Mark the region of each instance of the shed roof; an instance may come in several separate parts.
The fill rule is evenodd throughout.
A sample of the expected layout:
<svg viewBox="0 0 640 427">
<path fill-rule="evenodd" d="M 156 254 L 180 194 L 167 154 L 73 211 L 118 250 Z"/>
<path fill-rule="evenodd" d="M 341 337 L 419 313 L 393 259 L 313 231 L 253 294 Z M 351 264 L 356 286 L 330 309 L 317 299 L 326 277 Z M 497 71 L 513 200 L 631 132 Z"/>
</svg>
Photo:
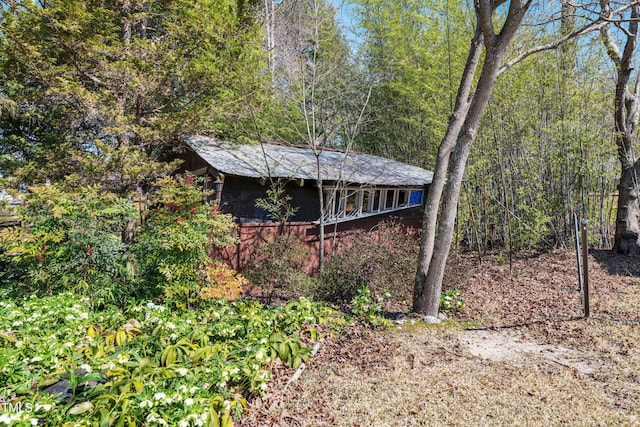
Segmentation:
<svg viewBox="0 0 640 427">
<path fill-rule="evenodd" d="M 313 180 L 317 179 L 316 158 L 312 150 L 306 147 L 265 144 L 259 145 L 233 143 L 209 137 L 195 135 L 184 137 L 186 144 L 213 168 L 225 174 L 257 178 L 268 177 Z M 386 186 L 421 186 L 432 182 L 433 173 L 422 168 L 377 156 L 359 153 L 331 150 L 322 150 L 320 157 L 321 178 L 325 181 L 342 181 L 367 185 Z"/>
</svg>

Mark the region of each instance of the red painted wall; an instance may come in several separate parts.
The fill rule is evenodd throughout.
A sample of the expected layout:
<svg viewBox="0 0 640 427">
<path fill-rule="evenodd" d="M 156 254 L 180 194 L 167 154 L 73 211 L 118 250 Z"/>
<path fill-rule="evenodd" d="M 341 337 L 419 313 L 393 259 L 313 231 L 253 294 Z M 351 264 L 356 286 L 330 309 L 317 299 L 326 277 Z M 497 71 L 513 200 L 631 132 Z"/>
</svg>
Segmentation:
<svg viewBox="0 0 640 427">
<path fill-rule="evenodd" d="M 276 223 L 252 223 L 239 225 L 238 229 L 240 244 L 225 249 L 213 248 L 212 257 L 222 259 L 234 269 L 245 273 L 248 261 L 258 245 L 262 242 L 271 242 L 280 231 L 280 225 Z M 408 233 L 417 236 L 421 226 L 422 217 L 414 216 L 401 218 L 388 218 L 372 217 L 340 223 L 337 228 L 333 225 L 325 225 L 325 255 L 329 254 L 334 237 L 338 240 L 345 237 L 358 230 L 375 232 L 376 226 L 383 220 L 389 220 L 400 223 L 406 227 Z M 284 225 L 284 234 L 297 236 L 302 243 L 310 249 L 310 253 L 306 263 L 307 273 L 317 274 L 319 258 L 319 249 L 318 226 L 310 222 L 291 222 Z"/>
</svg>

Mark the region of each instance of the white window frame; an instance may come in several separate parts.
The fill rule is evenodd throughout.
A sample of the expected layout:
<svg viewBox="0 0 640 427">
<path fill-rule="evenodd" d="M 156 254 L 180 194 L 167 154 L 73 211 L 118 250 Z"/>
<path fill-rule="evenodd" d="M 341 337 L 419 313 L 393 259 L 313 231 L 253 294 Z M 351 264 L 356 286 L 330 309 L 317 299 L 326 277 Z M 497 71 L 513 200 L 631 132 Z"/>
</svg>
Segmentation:
<svg viewBox="0 0 640 427">
<path fill-rule="evenodd" d="M 325 224 L 337 223 L 365 217 L 377 215 L 381 213 L 391 212 L 414 207 L 421 205 L 425 195 L 423 187 L 370 187 L 348 186 L 327 186 L 323 188 L 325 208 L 324 220 Z M 346 210 L 348 198 L 355 194 L 355 208 L 347 214 Z M 414 191 L 421 191 L 422 195 L 420 203 L 411 203 L 411 193 Z M 391 206 L 387 207 L 387 199 L 389 192 L 393 192 Z M 362 210 L 366 193 L 368 196 L 368 210 Z M 399 204 L 401 191 L 405 194 L 404 203 Z M 378 197 L 376 207 L 375 204 L 376 196 Z M 314 222 L 319 224 L 319 220 Z"/>
</svg>

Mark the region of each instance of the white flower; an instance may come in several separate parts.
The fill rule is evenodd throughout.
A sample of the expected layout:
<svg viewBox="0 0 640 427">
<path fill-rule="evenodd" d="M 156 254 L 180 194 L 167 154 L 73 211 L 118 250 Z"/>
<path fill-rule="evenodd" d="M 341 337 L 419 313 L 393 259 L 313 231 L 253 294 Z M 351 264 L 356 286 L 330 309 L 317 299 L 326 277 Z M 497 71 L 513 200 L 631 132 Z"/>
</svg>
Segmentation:
<svg viewBox="0 0 640 427">
<path fill-rule="evenodd" d="M 166 399 L 166 394 L 163 392 L 158 392 L 154 394 L 153 398 L 156 400 Z"/>
<path fill-rule="evenodd" d="M 21 321 L 16 321 L 12 323 L 13 328 L 14 327 L 18 327 L 22 325 L 24 323 Z"/>
<path fill-rule="evenodd" d="M 153 402 L 150 400 L 146 399 L 142 401 L 141 401 L 139 405 L 141 409 L 146 407 L 151 408 L 153 407 Z"/>
<path fill-rule="evenodd" d="M 171 322 L 167 322 L 166 325 L 167 328 L 172 330 L 176 328 L 176 325 L 175 324 Z"/>
<path fill-rule="evenodd" d="M 187 427 L 189 426 L 189 422 L 186 420 L 180 420 L 178 424 L 178 427 Z"/>
<path fill-rule="evenodd" d="M 66 316 L 65 319 L 67 321 L 71 321 L 75 319 L 75 318 L 76 317 L 71 314 L 70 314 Z"/>
<path fill-rule="evenodd" d="M 192 325 L 192 323 L 191 319 L 187 319 L 185 322 L 190 325 L 191 323 Z"/>
<path fill-rule="evenodd" d="M 115 363 L 111 362 L 103 364 L 100 367 L 101 370 L 105 370 L 109 371 L 113 370 L 116 366 Z"/>
<path fill-rule="evenodd" d="M 239 369 L 236 367 L 233 368 L 229 371 L 231 375 L 235 375 L 235 374 L 239 373 Z"/>
<path fill-rule="evenodd" d="M 186 398 L 184 402 L 185 406 L 189 406 L 193 405 L 194 401 L 192 398 Z"/>
<path fill-rule="evenodd" d="M 267 385 L 266 383 L 262 383 L 260 386 L 260 390 L 264 392 L 265 391 L 267 390 Z"/>
<path fill-rule="evenodd" d="M 174 333 L 170 334 L 170 339 L 172 340 L 176 340 L 178 338 L 178 334 Z"/>
<path fill-rule="evenodd" d="M 194 393 L 195 393 L 200 389 L 196 386 L 192 386 L 189 390 L 189 392 L 193 394 Z M 208 384 L 206 384 L 207 386 L 208 388 Z M 203 387 L 204 389 L 204 386 Z"/>
<path fill-rule="evenodd" d="M 83 313 L 85 312 L 81 313 L 79 317 L 81 318 L 79 319 L 84 319 L 82 320 L 88 319 L 89 316 L 88 313 Z"/>
<path fill-rule="evenodd" d="M 87 364 L 82 364 L 81 366 L 80 364 L 80 369 L 84 370 L 87 373 L 91 372 L 92 370 L 91 366 Z"/>
<path fill-rule="evenodd" d="M 176 369 L 177 374 L 182 377 L 186 376 L 188 372 L 188 369 L 183 367 Z"/>
<path fill-rule="evenodd" d="M 39 356 L 36 356 L 31 359 L 31 363 L 33 363 L 38 362 L 43 360 L 43 358 Z"/>
<path fill-rule="evenodd" d="M 47 412 L 51 410 L 53 406 L 52 404 L 40 404 L 36 403 L 35 408 L 36 412 L 40 410 L 41 409 L 45 412 Z"/>
<path fill-rule="evenodd" d="M 30 421 L 31 425 L 33 426 L 37 426 L 39 421 L 37 418 L 32 418 Z"/>
<path fill-rule="evenodd" d="M 153 413 L 155 414 L 149 414 L 146 418 L 147 423 L 156 423 L 159 425 L 164 425 L 164 426 L 168 425 L 166 421 L 162 418 L 157 417 L 157 414 Z"/>
<path fill-rule="evenodd" d="M 3 424 L 10 425 L 12 421 L 12 417 L 7 413 L 2 413 L 4 414 L 0 414 L 0 423 Z"/>
<path fill-rule="evenodd" d="M 63 345 L 68 348 L 75 346 L 74 345 L 74 343 L 72 342 L 67 342 Z"/>
</svg>

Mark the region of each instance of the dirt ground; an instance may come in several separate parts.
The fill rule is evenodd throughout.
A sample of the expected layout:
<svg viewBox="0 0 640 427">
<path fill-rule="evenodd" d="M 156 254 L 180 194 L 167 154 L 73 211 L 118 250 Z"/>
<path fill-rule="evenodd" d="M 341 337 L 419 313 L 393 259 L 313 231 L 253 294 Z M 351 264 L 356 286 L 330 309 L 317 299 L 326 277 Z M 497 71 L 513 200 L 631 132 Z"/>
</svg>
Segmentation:
<svg viewBox="0 0 640 427">
<path fill-rule="evenodd" d="M 450 260 L 445 286 L 463 290 L 467 307 L 454 318 L 436 326 L 408 320 L 385 330 L 373 330 L 354 324 L 338 336 L 324 338 L 319 351 L 296 381 L 288 383 L 294 371 L 274 366 L 274 380 L 268 393 L 252 402 L 240 426 L 495 426 L 640 426 L 640 259 L 620 257 L 603 251 L 590 253 L 591 319 L 583 319 L 574 252 L 557 250 L 549 252 L 521 254 L 510 261 L 500 254 L 481 258 L 474 254 L 453 255 Z"/>
</svg>

